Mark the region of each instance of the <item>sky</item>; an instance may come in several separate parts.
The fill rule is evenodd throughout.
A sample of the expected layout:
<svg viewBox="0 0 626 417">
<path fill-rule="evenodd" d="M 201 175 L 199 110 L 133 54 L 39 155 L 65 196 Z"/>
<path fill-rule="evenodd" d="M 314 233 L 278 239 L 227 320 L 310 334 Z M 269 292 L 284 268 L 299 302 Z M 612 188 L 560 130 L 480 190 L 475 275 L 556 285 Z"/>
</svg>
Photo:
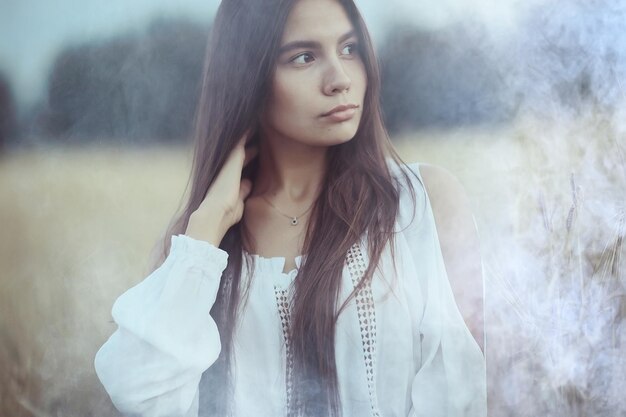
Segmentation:
<svg viewBox="0 0 626 417">
<path fill-rule="evenodd" d="M 160 15 L 187 16 L 198 21 L 210 22 L 219 4 L 219 0 L 50 0 L 0 0 L 0 71 L 6 74 L 12 86 L 18 105 L 22 108 L 34 104 L 45 92 L 47 74 L 52 64 L 55 55 L 64 44 L 108 37 L 116 33 L 144 26 L 153 18 Z M 375 42 L 382 37 L 386 26 L 403 19 L 425 28 L 437 28 L 470 16 L 474 16 L 484 21 L 489 31 L 495 36 L 504 36 L 514 28 L 521 9 L 536 0 L 503 0 L 496 2 L 485 0 L 440 0 L 436 2 L 425 0 L 356 0 Z"/>
</svg>

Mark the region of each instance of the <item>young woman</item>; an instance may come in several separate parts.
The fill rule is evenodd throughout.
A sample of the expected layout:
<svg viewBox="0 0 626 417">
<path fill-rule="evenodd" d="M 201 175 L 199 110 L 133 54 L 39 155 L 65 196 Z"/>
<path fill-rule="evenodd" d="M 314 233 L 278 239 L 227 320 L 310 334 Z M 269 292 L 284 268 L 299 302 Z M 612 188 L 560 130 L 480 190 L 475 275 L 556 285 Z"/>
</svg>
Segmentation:
<svg viewBox="0 0 626 417">
<path fill-rule="evenodd" d="M 402 164 L 384 129 L 379 104 L 380 78 L 368 32 L 352 0 L 222 0 L 212 30 L 196 124 L 195 156 L 191 176 L 191 191 L 183 212 L 171 223 L 150 275 L 117 299 L 111 312 L 118 327 L 94 358 L 97 374 L 119 411 L 137 416 L 467 416 L 486 416 L 485 359 L 456 306 L 446 269 L 480 286 L 480 262 L 471 215 L 456 180 L 435 167 Z"/>
</svg>

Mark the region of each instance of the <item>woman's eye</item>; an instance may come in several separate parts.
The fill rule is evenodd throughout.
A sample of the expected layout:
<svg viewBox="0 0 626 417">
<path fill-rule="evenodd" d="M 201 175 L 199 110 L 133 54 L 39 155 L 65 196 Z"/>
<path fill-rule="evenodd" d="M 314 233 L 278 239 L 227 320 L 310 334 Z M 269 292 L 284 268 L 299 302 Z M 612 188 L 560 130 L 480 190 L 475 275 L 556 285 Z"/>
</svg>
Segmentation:
<svg viewBox="0 0 626 417">
<path fill-rule="evenodd" d="M 342 52 L 347 55 L 354 54 L 357 50 L 357 44 L 355 43 L 349 43 L 351 44 L 348 44 L 343 48 Z M 349 52 L 346 52 L 344 51 L 349 50 Z"/>
<path fill-rule="evenodd" d="M 301 54 L 292 59 L 291 62 L 298 64 L 307 64 L 309 61 L 306 60 L 306 57 L 312 58 L 312 55 L 308 53 L 305 53 Z"/>
</svg>

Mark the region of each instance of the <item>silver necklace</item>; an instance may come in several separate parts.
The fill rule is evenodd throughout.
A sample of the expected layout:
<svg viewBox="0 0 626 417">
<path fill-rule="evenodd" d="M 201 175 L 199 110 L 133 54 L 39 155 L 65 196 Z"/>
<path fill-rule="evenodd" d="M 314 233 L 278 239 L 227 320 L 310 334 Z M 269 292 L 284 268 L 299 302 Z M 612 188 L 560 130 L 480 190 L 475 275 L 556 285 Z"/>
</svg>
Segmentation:
<svg viewBox="0 0 626 417">
<path fill-rule="evenodd" d="M 282 215 L 290 219 L 291 221 L 291 225 L 295 227 L 298 223 L 298 218 L 301 217 L 309 211 L 313 206 L 313 204 L 304 212 L 301 214 L 297 216 L 290 216 L 281 212 L 281 211 L 268 200 L 264 196 L 260 196 L 277 211 Z"/>
</svg>

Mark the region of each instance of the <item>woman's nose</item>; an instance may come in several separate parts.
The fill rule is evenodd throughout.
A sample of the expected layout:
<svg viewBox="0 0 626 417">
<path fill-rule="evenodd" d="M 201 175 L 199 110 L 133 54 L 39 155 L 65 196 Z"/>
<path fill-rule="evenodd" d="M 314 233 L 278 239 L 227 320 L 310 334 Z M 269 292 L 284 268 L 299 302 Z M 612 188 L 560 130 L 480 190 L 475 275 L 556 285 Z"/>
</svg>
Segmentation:
<svg viewBox="0 0 626 417">
<path fill-rule="evenodd" d="M 344 64 L 337 58 L 330 62 L 325 78 L 324 89 L 324 93 L 328 95 L 332 95 L 343 92 L 349 89 L 351 85 L 351 80 L 344 67 Z"/>
</svg>

